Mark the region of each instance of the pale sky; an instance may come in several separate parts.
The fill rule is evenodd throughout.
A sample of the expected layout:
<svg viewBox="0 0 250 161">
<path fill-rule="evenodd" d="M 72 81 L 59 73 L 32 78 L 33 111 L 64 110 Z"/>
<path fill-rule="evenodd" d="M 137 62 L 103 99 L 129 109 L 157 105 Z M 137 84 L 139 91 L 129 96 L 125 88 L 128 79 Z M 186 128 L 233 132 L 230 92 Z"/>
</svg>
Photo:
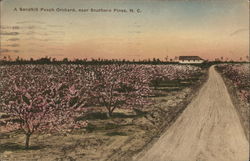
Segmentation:
<svg viewBox="0 0 250 161">
<path fill-rule="evenodd" d="M 10 55 L 11 57 L 38 58 L 46 56 L 53 57 L 60 59 L 67 57 L 71 59 L 78 58 L 106 58 L 144 59 L 156 57 L 162 59 L 167 56 L 171 57 L 185 55 L 198 55 L 205 59 L 213 59 L 221 56 L 237 60 L 241 57 L 245 58 L 249 52 L 249 2 L 245 0 L 134 0 L 28 0 L 3 0 L 1 7 L 1 55 Z M 52 8 L 73 8 L 78 12 L 68 12 L 20 11 L 20 8 L 45 8 L 49 9 Z M 111 9 L 112 12 L 79 12 L 78 9 Z M 118 13 L 113 11 L 115 9 L 126 9 L 128 13 Z M 128 12 L 132 8 L 134 12 Z"/>
</svg>

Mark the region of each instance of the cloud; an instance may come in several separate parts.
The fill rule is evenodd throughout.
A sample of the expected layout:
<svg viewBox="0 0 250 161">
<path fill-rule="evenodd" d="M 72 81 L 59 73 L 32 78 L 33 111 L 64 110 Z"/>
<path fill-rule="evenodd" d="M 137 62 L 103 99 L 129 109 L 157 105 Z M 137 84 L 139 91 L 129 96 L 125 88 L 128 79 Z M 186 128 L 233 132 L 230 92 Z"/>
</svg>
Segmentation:
<svg viewBox="0 0 250 161">
<path fill-rule="evenodd" d="M 19 21 L 21 22 L 17 22 L 17 24 L 45 24 L 45 22 L 39 21 Z"/>
<path fill-rule="evenodd" d="M 44 45 L 43 45 L 39 43 L 40 44 L 32 42 L 28 44 L 33 46 L 42 48 L 46 46 Z"/>
<path fill-rule="evenodd" d="M 0 49 L 0 53 L 10 52 L 10 50 L 8 49 Z"/>
<path fill-rule="evenodd" d="M 16 44 L 10 44 L 4 45 L 2 46 L 11 47 L 19 47 L 19 44 L 18 44 L 14 43 Z"/>
<path fill-rule="evenodd" d="M 17 38 L 12 38 L 10 39 L 6 40 L 8 41 L 19 41 L 21 39 Z"/>
<path fill-rule="evenodd" d="M 20 26 L 2 26 L 1 24 L 0 29 L 10 29 L 15 30 L 20 29 Z"/>
<path fill-rule="evenodd" d="M 60 43 L 64 41 L 58 38 L 57 40 L 55 37 L 51 38 L 43 37 L 45 38 L 39 38 L 34 35 L 32 35 L 22 40 L 34 41 L 45 42 L 56 43 Z"/>
<path fill-rule="evenodd" d="M 21 27 L 24 29 L 28 29 L 32 30 L 36 29 L 37 31 L 37 29 L 46 30 L 46 28 L 44 27 L 32 25 L 28 25 L 30 26 L 25 26 Z"/>
<path fill-rule="evenodd" d="M 29 35 L 32 35 L 36 33 L 37 32 L 31 31 L 27 32 L 23 34 Z"/>
<path fill-rule="evenodd" d="M 241 28 L 243 29 L 239 29 L 231 33 L 230 36 L 234 36 L 238 34 L 243 33 L 249 31 L 249 29 L 245 28 Z"/>
<path fill-rule="evenodd" d="M 0 35 L 7 35 L 8 36 L 19 35 L 19 32 L 0 32 Z"/>
<path fill-rule="evenodd" d="M 54 50 L 62 50 L 64 49 L 58 48 L 49 48 L 47 49 Z"/>
<path fill-rule="evenodd" d="M 31 31 L 27 31 L 29 32 L 25 32 L 24 34 L 29 35 L 37 35 L 44 36 L 48 36 L 48 34 L 46 33 L 42 33 Z"/>
<path fill-rule="evenodd" d="M 40 26 L 34 25 L 21 25 L 9 26 L 5 25 L 4 27 L 4 25 L 0 25 L 0 29 L 7 29 L 12 30 L 27 29 L 33 30 L 36 29 L 47 29 L 45 28 Z M 40 25 L 39 23 L 38 25 Z"/>
<path fill-rule="evenodd" d="M 52 39 L 42 39 L 32 36 L 30 37 L 28 37 L 23 40 L 28 40 L 41 41 L 50 41 Z"/>
<path fill-rule="evenodd" d="M 12 50 L 12 52 L 17 53 L 20 51 L 18 50 Z"/>
<path fill-rule="evenodd" d="M 44 50 L 34 49 L 30 49 L 26 51 L 31 52 L 46 53 L 45 52 Z"/>
<path fill-rule="evenodd" d="M 49 31 L 50 33 L 59 34 L 63 34 L 64 36 L 65 32 L 61 31 Z"/>
<path fill-rule="evenodd" d="M 0 49 L 0 53 L 8 53 L 12 52 L 17 53 L 20 51 L 18 50 L 14 50 L 4 49 Z"/>
<path fill-rule="evenodd" d="M 61 25 L 46 25 L 49 27 L 53 27 L 57 28 L 64 27 Z"/>
<path fill-rule="evenodd" d="M 23 28 L 32 29 L 37 29 L 39 27 L 35 26 L 28 26 Z"/>
</svg>

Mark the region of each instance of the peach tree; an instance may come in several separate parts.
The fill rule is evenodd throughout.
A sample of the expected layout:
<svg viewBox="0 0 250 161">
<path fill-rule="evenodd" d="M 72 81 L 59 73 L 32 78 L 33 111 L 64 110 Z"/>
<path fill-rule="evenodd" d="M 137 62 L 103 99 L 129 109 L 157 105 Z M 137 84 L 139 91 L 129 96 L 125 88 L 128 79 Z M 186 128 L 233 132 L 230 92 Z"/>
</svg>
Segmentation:
<svg viewBox="0 0 250 161">
<path fill-rule="evenodd" d="M 135 65 L 119 64 L 114 64 L 112 65 L 107 65 L 97 66 L 93 67 L 93 72 L 92 83 L 92 87 L 90 91 L 90 96 L 92 99 L 93 103 L 95 103 L 105 107 L 107 110 L 107 116 L 110 117 L 112 116 L 113 112 L 116 108 L 125 108 L 129 109 L 140 108 L 151 102 L 146 98 L 151 94 L 151 90 L 149 87 L 149 78 L 142 66 Z"/>
<path fill-rule="evenodd" d="M 54 67 L 48 66 L 38 67 L 40 66 L 21 66 L 19 67 L 13 67 L 14 73 L 10 74 L 12 72 L 8 72 L 9 83 L 7 88 L 5 88 L 2 104 L 2 111 L 9 115 L 10 119 L 6 120 L 6 126 L 11 130 L 15 130 L 19 129 L 26 135 L 25 147 L 29 149 L 30 136 L 35 133 L 55 132 L 57 131 L 66 130 L 70 128 L 78 128 L 86 126 L 87 122 L 85 121 L 75 121 L 77 117 L 86 111 L 84 107 L 86 101 L 83 93 L 85 93 L 83 89 L 77 88 L 77 83 L 81 83 L 81 87 L 83 83 L 79 78 L 71 76 L 63 75 L 62 72 L 55 72 Z M 48 71 L 53 71 L 53 74 Z"/>
</svg>

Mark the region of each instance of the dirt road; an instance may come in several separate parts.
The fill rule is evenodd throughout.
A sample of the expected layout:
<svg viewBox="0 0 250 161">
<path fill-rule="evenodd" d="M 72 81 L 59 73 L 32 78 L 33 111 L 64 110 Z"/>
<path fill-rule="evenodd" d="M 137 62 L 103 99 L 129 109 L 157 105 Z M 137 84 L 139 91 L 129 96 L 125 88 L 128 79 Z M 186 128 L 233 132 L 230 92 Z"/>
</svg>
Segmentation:
<svg viewBox="0 0 250 161">
<path fill-rule="evenodd" d="M 249 155 L 249 144 L 245 135 L 235 108 L 232 103 L 229 94 L 221 77 L 212 66 L 209 71 L 209 76 L 208 80 L 204 85 L 197 96 L 188 106 L 182 114 L 176 121 L 159 139 L 151 148 L 140 153 L 134 160 L 145 161 L 248 161 Z"/>
</svg>

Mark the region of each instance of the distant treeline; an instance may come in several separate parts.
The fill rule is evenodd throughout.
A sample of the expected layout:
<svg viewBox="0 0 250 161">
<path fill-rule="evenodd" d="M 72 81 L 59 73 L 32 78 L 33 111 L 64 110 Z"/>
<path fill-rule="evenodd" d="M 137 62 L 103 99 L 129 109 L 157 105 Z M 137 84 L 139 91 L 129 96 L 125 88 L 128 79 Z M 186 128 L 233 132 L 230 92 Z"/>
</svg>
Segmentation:
<svg viewBox="0 0 250 161">
<path fill-rule="evenodd" d="M 100 59 L 102 58 L 94 59 L 88 59 L 86 58 L 82 59 L 78 59 L 70 60 L 67 58 L 65 58 L 61 60 L 57 60 L 56 58 L 46 57 L 38 59 L 36 59 L 30 58 L 29 60 L 17 57 L 15 60 L 10 60 L 4 59 L 0 60 L 0 64 L 2 65 L 21 64 L 73 64 L 92 65 L 97 65 L 116 64 L 150 64 L 154 65 L 167 64 L 179 64 L 179 62 L 173 61 L 163 61 L 157 58 L 150 59 L 144 60 L 135 60 L 117 59 Z M 227 62 L 218 60 L 216 61 L 206 61 L 202 63 L 204 65 L 210 65 L 220 63 L 245 63 L 247 62 L 228 61 Z M 196 64 L 196 65 L 200 65 L 200 64 Z"/>
</svg>

